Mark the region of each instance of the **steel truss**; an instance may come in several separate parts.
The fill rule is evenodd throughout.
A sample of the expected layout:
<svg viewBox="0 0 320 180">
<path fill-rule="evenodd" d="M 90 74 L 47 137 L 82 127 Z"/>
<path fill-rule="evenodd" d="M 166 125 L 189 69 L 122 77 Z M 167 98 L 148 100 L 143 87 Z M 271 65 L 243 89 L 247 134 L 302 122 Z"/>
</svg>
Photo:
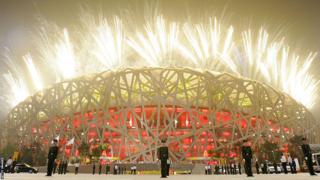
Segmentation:
<svg viewBox="0 0 320 180">
<path fill-rule="evenodd" d="M 278 142 L 283 148 L 290 138 L 296 135 L 305 135 L 312 143 L 319 143 L 319 132 L 317 128 L 319 124 L 308 110 L 285 93 L 280 92 L 267 85 L 254 81 L 237 77 L 226 73 L 203 72 L 185 68 L 140 68 L 105 72 L 81 77 L 56 84 L 51 87 L 38 92 L 12 109 L 6 122 L 6 128 L 2 134 L 2 143 L 13 142 L 25 145 L 38 141 L 48 146 L 51 139 L 59 135 L 61 145 L 65 144 L 68 139 L 75 138 L 75 148 L 76 150 L 82 141 L 91 144 L 110 144 L 107 154 L 111 156 L 120 157 L 121 161 L 135 161 L 140 160 L 152 162 L 156 160 L 156 150 L 160 145 L 160 139 L 165 136 L 170 149 L 170 155 L 174 161 L 182 161 L 192 157 L 206 157 L 209 152 L 221 153 L 225 156 L 236 156 L 239 152 L 239 144 L 244 139 L 250 138 L 255 148 L 267 140 Z"/>
</svg>

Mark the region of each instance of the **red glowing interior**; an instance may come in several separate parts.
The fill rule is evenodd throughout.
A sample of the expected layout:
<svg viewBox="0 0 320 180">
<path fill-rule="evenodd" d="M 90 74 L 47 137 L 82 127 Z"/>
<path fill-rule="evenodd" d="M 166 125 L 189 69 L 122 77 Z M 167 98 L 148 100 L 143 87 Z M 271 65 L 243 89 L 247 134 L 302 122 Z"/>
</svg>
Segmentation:
<svg viewBox="0 0 320 180">
<path fill-rule="evenodd" d="M 107 125 L 111 127 L 111 129 L 126 126 L 128 133 L 133 139 L 148 141 L 153 140 L 151 134 L 157 134 L 171 138 L 176 137 L 177 141 L 171 141 L 169 147 L 170 151 L 177 152 L 183 152 L 188 157 L 207 157 L 211 156 L 230 157 L 237 157 L 240 151 L 240 147 L 235 147 L 219 152 L 214 152 L 215 146 L 214 140 L 225 144 L 233 139 L 240 138 L 243 133 L 249 128 L 249 122 L 252 129 L 258 128 L 266 123 L 271 127 L 271 131 L 275 132 L 279 130 L 279 126 L 271 120 L 267 121 L 261 119 L 255 116 L 248 117 L 248 115 L 243 113 L 232 114 L 225 110 L 213 112 L 206 108 L 192 108 L 188 110 L 178 107 L 163 107 L 159 108 L 151 106 L 149 107 L 138 107 L 128 110 L 113 108 L 109 108 L 108 112 L 98 111 L 99 112 L 75 113 L 72 119 L 72 124 L 74 129 L 79 135 L 86 136 L 91 149 L 95 148 L 101 141 L 106 144 L 111 145 L 107 149 L 102 152 L 102 156 L 117 157 L 123 159 L 127 156 L 129 151 L 131 155 L 138 152 L 140 147 L 138 147 L 134 144 L 138 144 L 144 147 L 146 145 L 138 141 L 134 143 L 130 141 L 126 144 L 123 142 L 126 136 L 118 132 L 107 130 L 102 131 L 100 127 Z M 41 127 L 32 127 L 32 134 L 42 134 L 48 131 L 50 120 L 42 123 Z M 80 155 L 78 150 L 69 145 L 64 147 L 66 156 L 75 155 Z M 206 130 L 192 135 L 192 130 L 215 125 L 214 131 L 210 130 Z M 53 120 L 55 123 L 62 124 L 69 121 L 69 117 L 60 117 Z M 71 137 L 60 137 L 60 145 L 64 146 Z M 168 130 L 162 131 L 171 121 L 174 121 L 173 130 Z M 69 132 L 73 128 L 67 127 L 63 129 L 55 129 L 58 135 L 60 131 Z M 141 122 L 142 120 L 149 126 L 148 131 Z M 74 145 L 79 145 L 81 140 L 76 140 Z M 288 132 L 289 128 L 284 127 L 283 131 Z M 83 127 L 89 128 L 87 131 L 83 131 Z M 237 128 L 233 128 L 234 122 Z M 157 132 L 157 126 L 160 131 Z M 73 148 L 75 152 L 71 152 Z M 45 144 L 49 143 L 46 140 Z"/>
</svg>

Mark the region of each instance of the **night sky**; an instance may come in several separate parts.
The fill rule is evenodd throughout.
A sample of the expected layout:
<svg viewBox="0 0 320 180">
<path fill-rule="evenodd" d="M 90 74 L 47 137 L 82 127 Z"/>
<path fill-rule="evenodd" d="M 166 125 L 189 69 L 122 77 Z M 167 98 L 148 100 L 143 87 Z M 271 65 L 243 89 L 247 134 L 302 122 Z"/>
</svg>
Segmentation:
<svg viewBox="0 0 320 180">
<path fill-rule="evenodd" d="M 171 19 L 179 21 L 184 20 L 188 17 L 204 16 L 214 14 L 222 15 L 237 27 L 247 28 L 249 26 L 257 27 L 264 26 L 274 31 L 286 37 L 286 41 L 293 49 L 303 53 L 311 51 L 320 53 L 320 0 L 231 0 L 227 1 L 205 0 L 159 0 L 159 6 L 161 12 Z M 79 19 L 79 7 L 83 5 L 96 8 L 100 8 L 109 14 L 113 14 L 125 9 L 129 9 L 138 12 L 142 10 L 146 2 L 141 0 L 43 0 L 0 0 L 0 61 L 2 61 L 1 57 L 4 47 L 9 47 L 18 55 L 22 55 L 29 51 L 32 41 L 32 32 L 36 27 L 38 22 L 36 17 L 40 16 L 63 27 L 71 27 L 74 21 Z M 5 117 L 6 109 L 1 101 L 0 104 L 1 108 L 0 113 L 0 120 Z M 319 62 L 320 58 L 318 54 L 314 67 L 319 67 Z M 6 71 L 5 67 L 0 67 L 0 71 Z M 0 93 L 2 93 L 4 87 L 0 87 Z M 316 75 L 320 79 L 320 72 Z M 315 112 L 315 109 L 311 111 Z M 318 118 L 318 114 L 315 114 Z"/>
</svg>

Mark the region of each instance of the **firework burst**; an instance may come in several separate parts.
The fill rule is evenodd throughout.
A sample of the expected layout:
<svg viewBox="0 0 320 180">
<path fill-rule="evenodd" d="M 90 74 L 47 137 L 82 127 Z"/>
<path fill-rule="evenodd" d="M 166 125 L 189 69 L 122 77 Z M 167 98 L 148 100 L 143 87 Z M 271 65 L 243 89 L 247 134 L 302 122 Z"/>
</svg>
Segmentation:
<svg viewBox="0 0 320 180">
<path fill-rule="evenodd" d="M 72 29 L 61 28 L 46 22 L 42 22 L 38 32 L 39 38 L 36 44 L 39 56 L 28 54 L 23 57 L 32 83 L 27 85 L 23 77 L 23 70 L 17 70 L 15 66 L 8 66 L 11 72 L 3 74 L 6 84 L 10 86 L 12 94 L 11 104 L 16 104 L 28 96 L 30 89 L 40 90 L 45 86 L 42 82 L 44 74 L 40 74 L 41 65 L 34 62 L 41 59 L 52 72 L 45 75 L 54 77 L 54 82 L 44 83 L 48 84 L 90 73 L 93 73 L 125 67 L 129 67 L 133 59 L 138 59 L 140 63 L 134 67 L 153 66 L 160 66 L 164 67 L 173 66 L 186 66 L 203 70 L 224 71 L 240 76 L 261 81 L 287 93 L 310 109 L 318 99 L 319 81 L 309 72 L 317 53 L 310 53 L 304 57 L 291 52 L 283 39 L 272 41 L 269 34 L 264 28 L 260 28 L 256 34 L 252 28 L 238 33 L 233 25 L 223 25 L 219 19 L 215 17 L 208 18 L 207 22 L 199 23 L 184 22 L 180 23 L 166 20 L 163 15 L 159 14 L 144 23 L 143 28 L 135 27 L 127 28 L 129 17 L 114 16 L 110 19 L 101 15 L 97 17 L 85 12 L 80 19 L 80 25 Z M 135 28 L 134 34 L 125 30 Z"/>
</svg>

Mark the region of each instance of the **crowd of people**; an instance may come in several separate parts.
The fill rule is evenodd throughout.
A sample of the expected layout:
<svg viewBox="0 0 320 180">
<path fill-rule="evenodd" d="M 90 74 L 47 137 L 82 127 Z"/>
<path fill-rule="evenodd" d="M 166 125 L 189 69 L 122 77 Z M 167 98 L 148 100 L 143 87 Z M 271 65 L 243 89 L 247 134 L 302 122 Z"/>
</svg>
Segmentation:
<svg viewBox="0 0 320 180">
<path fill-rule="evenodd" d="M 251 147 L 249 141 L 245 140 L 243 145 L 242 148 L 242 157 L 245 161 L 245 173 L 246 173 L 248 177 L 253 177 L 252 168 L 252 159 L 253 155 Z M 311 176 L 316 176 L 316 175 L 313 168 L 312 155 L 311 149 L 305 138 L 303 138 L 302 141 L 303 142 L 301 146 L 303 153 L 309 172 Z M 280 159 L 282 170 L 286 175 L 288 173 L 287 169 L 287 165 L 289 165 L 291 173 L 296 173 L 296 164 L 295 160 L 289 155 L 287 158 L 283 153 Z M 268 164 L 267 162 L 263 162 L 261 166 L 262 173 L 266 174 L 267 172 L 268 174 Z M 279 173 L 277 164 L 274 160 L 273 165 L 274 169 L 274 173 Z M 255 165 L 257 174 L 261 173 L 260 172 L 260 167 L 258 162 L 257 160 Z M 281 173 L 281 168 L 280 171 Z"/>
<path fill-rule="evenodd" d="M 67 172 L 68 165 L 68 161 L 66 160 L 57 160 L 54 162 L 53 169 L 53 173 L 54 175 L 57 171 L 58 174 L 66 174 Z"/>
<path fill-rule="evenodd" d="M 242 158 L 244 162 L 240 161 L 233 161 L 229 163 L 219 164 L 213 166 L 209 165 L 210 164 L 205 165 L 205 174 L 232 174 L 230 175 L 242 174 L 242 170 L 244 170 L 244 173 L 249 177 L 253 177 L 252 164 L 255 168 L 255 171 L 257 174 L 280 173 L 288 174 L 289 172 L 293 174 L 297 173 L 297 162 L 295 161 L 296 157 L 291 157 L 290 153 L 289 155 L 282 154 L 280 160 L 277 160 L 281 162 L 281 167 L 277 164 L 275 160 L 273 162 L 269 162 L 266 160 L 259 161 L 257 158 L 254 164 L 252 161 L 253 157 L 253 152 L 251 148 L 251 145 L 248 140 L 244 140 L 241 151 Z M 68 160 L 57 160 L 58 150 L 58 141 L 54 139 L 51 147 L 50 147 L 48 155 L 47 176 L 51 176 L 56 173 L 61 174 L 66 174 L 68 171 Z M 165 178 L 165 177 L 169 176 L 170 166 L 173 163 L 169 157 L 169 150 L 165 143 L 167 142 L 162 139 L 162 146 L 158 150 L 158 158 L 161 164 L 161 177 Z M 137 165 L 131 165 L 127 171 L 127 166 L 119 164 L 114 164 L 112 172 L 111 171 L 111 165 L 106 163 L 105 168 L 105 174 L 109 174 L 113 173 L 114 175 L 123 174 L 137 174 Z M 313 169 L 312 154 L 310 147 L 305 138 L 302 138 L 303 143 L 301 147 L 307 167 L 309 171 L 310 175 L 315 176 L 316 174 Z M 10 156 L 5 162 L 5 172 L 9 173 L 13 173 L 15 169 L 16 162 Z M 99 162 L 98 167 L 98 171 L 96 171 L 96 165 L 94 162 L 92 165 L 92 172 L 93 176 L 96 172 L 99 174 L 103 174 L 103 166 L 101 162 Z M 75 174 L 78 174 L 80 165 L 79 161 L 73 163 L 75 169 L 74 170 Z"/>
<path fill-rule="evenodd" d="M 288 156 L 282 154 L 279 160 L 281 163 L 281 167 L 279 167 L 275 160 L 271 163 L 266 160 L 260 161 L 256 158 L 255 168 L 257 174 L 263 173 L 262 174 L 274 173 L 276 174 L 281 173 L 288 174 L 288 167 L 291 174 L 297 173 L 295 157 L 291 157 L 290 153 Z M 228 164 L 216 165 L 212 168 L 209 164 L 205 166 L 205 174 L 241 174 L 241 162 L 239 161 L 237 166 L 235 162 Z M 248 177 L 253 177 L 252 166 L 253 153 L 250 144 L 248 140 L 244 140 L 242 148 L 242 157 L 245 162 L 244 165 L 244 170 Z M 313 169 L 312 154 L 310 147 L 305 138 L 302 139 L 303 144 L 301 146 L 303 153 L 309 172 L 311 176 L 315 176 L 316 174 Z M 214 169 L 214 172 L 211 170 Z M 268 167 L 272 167 L 272 171 L 271 168 Z"/>
<path fill-rule="evenodd" d="M 238 165 L 234 163 L 229 163 L 231 164 L 217 165 L 205 165 L 205 174 L 207 175 L 216 174 L 230 174 L 234 175 L 243 173 L 242 172 L 241 165 L 240 162 Z"/>
</svg>

